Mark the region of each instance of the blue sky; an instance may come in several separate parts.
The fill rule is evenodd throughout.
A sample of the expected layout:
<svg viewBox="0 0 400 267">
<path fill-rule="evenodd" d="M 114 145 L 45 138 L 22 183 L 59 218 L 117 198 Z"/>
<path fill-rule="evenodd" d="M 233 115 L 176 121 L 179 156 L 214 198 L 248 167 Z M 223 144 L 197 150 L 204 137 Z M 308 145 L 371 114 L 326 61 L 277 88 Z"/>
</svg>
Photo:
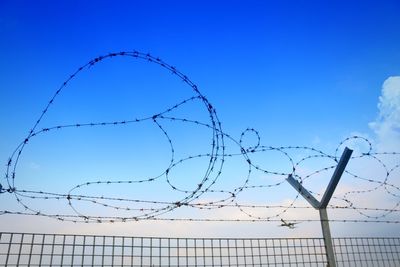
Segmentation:
<svg viewBox="0 0 400 267">
<path fill-rule="evenodd" d="M 37 1 L 2 1 L 0 5 L 0 48 L 3 52 L 0 61 L 0 120 L 2 136 L 0 143 L 0 160 L 6 163 L 13 150 L 25 137 L 58 87 L 78 68 L 93 58 L 113 52 L 137 50 L 157 57 L 174 66 L 189 77 L 215 108 L 225 131 L 238 140 L 242 131 L 249 127 L 257 129 L 263 145 L 270 146 L 300 145 L 312 146 L 332 154 L 340 141 L 354 133 L 360 133 L 371 138 L 375 145 L 396 150 L 396 124 L 390 124 L 395 133 L 390 144 L 382 144 L 384 128 L 371 128 L 371 122 L 382 122 L 378 105 L 384 83 L 388 78 L 400 75 L 400 37 L 398 33 L 400 4 L 396 1 L 337 1 L 328 3 L 321 1 L 218 1 L 170 1 L 115 2 L 107 1 Z M 56 191 L 62 191 L 72 184 L 117 176 L 126 179 L 132 174 L 142 177 L 163 170 L 169 159 L 169 149 L 162 133 L 153 129 L 154 125 L 144 123 L 131 132 L 120 128 L 113 130 L 52 133 L 27 146 L 21 166 L 20 187 L 50 188 Z M 164 70 L 145 62 L 117 58 L 100 64 L 81 74 L 62 93 L 48 112 L 39 128 L 68 123 L 122 120 L 143 114 L 154 114 L 194 94 L 191 89 Z M 188 154 L 206 153 L 210 142 L 209 132 L 191 127 L 183 128 L 180 124 L 165 126 L 177 140 L 183 156 Z M 185 116 L 201 120 L 206 119 L 208 113 L 195 103 L 180 110 Z M 237 227 L 249 235 L 265 234 L 264 230 L 248 230 L 243 226 L 230 226 L 234 229 L 223 234 L 235 233 Z M 19 218 L 10 216 L 2 224 L 2 229 L 18 230 L 14 223 Z M 246 173 L 239 163 L 225 166 L 225 173 Z M 173 234 L 183 235 L 190 233 L 191 227 L 186 225 L 181 232 L 176 231 L 177 226 L 166 226 Z M 56 232 L 73 226 L 45 220 Z M 206 234 L 221 231 L 220 226 L 202 225 Z M 141 221 L 142 232 L 151 234 L 150 227 Z M 301 228 L 296 234 L 312 234 L 312 229 Z M 279 198 L 280 192 L 273 192 L 270 196 L 272 202 Z M 190 165 L 180 170 L 182 175 L 195 167 Z M 40 229 L 20 223 L 19 229 Z M 192 181 L 184 180 L 181 185 L 191 187 Z M 110 226 L 105 226 L 111 234 L 117 231 Z M 337 233 L 346 233 L 351 230 L 340 228 Z M 281 202 L 295 195 L 282 196 Z M 81 231 L 95 231 L 82 226 Z M 200 161 L 193 166 L 201 166 L 205 162 Z M 399 99 L 394 97 L 394 105 L 398 104 Z M 270 156 L 271 163 L 278 159 Z M 152 192 L 152 188 L 146 188 L 145 192 Z"/>
</svg>

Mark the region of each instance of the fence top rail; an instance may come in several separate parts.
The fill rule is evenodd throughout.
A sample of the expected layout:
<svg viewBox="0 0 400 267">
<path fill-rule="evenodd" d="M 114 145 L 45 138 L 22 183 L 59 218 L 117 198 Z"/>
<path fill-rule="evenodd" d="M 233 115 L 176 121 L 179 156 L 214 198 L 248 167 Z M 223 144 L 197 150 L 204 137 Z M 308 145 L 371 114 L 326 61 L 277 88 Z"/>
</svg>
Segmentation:
<svg viewBox="0 0 400 267">
<path fill-rule="evenodd" d="M 53 233 L 45 233 L 23 232 L 0 232 L 0 237 L 3 235 L 24 235 L 47 236 L 61 236 L 84 237 L 90 237 L 113 238 L 128 238 L 151 239 L 158 239 L 191 240 L 322 240 L 322 237 L 250 237 L 246 238 L 242 237 L 170 237 L 152 236 L 148 236 L 110 235 L 84 234 Z M 364 237 L 356 237 L 348 236 L 346 237 L 335 237 L 332 239 L 337 240 L 379 240 L 383 239 L 388 240 L 393 240 L 400 239 L 400 236 L 394 237 L 386 237 L 382 236 L 370 237 L 366 236 Z"/>
</svg>

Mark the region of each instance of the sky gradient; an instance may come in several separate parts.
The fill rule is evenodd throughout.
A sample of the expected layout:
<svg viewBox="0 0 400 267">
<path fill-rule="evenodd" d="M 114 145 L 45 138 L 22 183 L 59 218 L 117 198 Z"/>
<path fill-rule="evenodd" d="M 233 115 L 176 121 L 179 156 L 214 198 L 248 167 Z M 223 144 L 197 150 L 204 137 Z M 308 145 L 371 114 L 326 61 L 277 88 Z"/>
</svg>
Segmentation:
<svg viewBox="0 0 400 267">
<path fill-rule="evenodd" d="M 102 1 L 90 2 L 72 1 L 56 2 L 1 1 L 0 6 L 0 48 L 3 52 L 0 62 L 0 120 L 2 137 L 0 141 L 0 159 L 5 165 L 12 151 L 24 139 L 54 93 L 70 75 L 93 58 L 113 52 L 137 50 L 160 58 L 189 77 L 216 110 L 224 131 L 238 141 L 244 129 L 253 128 L 259 132 L 262 146 L 304 145 L 317 148 L 331 154 L 342 140 L 354 134 L 368 137 L 378 151 L 399 151 L 400 64 L 399 3 L 395 1 L 339 1 L 328 3 L 320 1 L 252 1 L 248 2 L 228 1 L 158 2 Z M 78 133 L 66 130 L 59 134 L 49 134 L 28 146 L 20 165 L 20 187 L 45 188 L 63 192 L 78 183 L 100 179 L 143 177 L 159 173 L 169 162 L 170 150 L 163 134 L 151 124 L 144 123 L 127 131 L 121 128 L 98 131 L 84 130 Z M 71 123 L 125 120 L 160 112 L 193 95 L 193 90 L 169 72 L 145 61 L 117 58 L 103 62 L 79 74 L 62 92 L 44 118 L 39 128 Z M 204 236 L 319 235 L 314 223 L 303 223 L 294 231 L 283 231 L 272 223 L 242 224 L 202 223 L 138 222 L 115 225 L 78 225 L 40 218 L 2 215 L 1 230 L 18 231 L 41 231 L 44 222 L 52 232 L 130 234 L 190 236 L 200 227 Z M 209 152 L 211 139 L 209 130 L 170 124 L 166 128 L 178 141 L 178 157 Z M 195 102 L 179 109 L 175 116 L 182 114 L 194 120 L 208 120 L 207 108 Z M 334 235 L 368 234 L 370 225 L 335 224 L 332 228 Z M 268 193 L 266 203 L 281 203 L 296 196 L 288 186 Z M 226 174 L 246 175 L 246 166 L 234 161 L 223 168 Z M 177 170 L 181 176 L 190 171 L 201 172 L 204 162 L 200 160 Z M 395 225 L 381 225 L 376 235 L 388 235 L 400 229 Z M 134 192 L 151 198 L 160 197 L 151 186 Z M 270 162 L 279 168 L 288 168 L 271 154 L 268 159 L 260 156 L 256 160 Z M 175 181 L 183 187 L 197 186 L 195 181 Z M 7 204 L 14 208 L 13 199 L 1 194 Z M 345 192 L 352 182 L 338 187 L 338 192 Z M 309 185 L 322 189 L 326 180 Z M 259 200 L 263 192 L 245 196 Z M 58 209 L 54 202 L 44 209 Z M 399 185 L 398 171 L 393 183 Z M 230 187 L 230 179 L 222 187 Z M 250 143 L 257 141 L 250 136 Z M 310 216 L 316 216 L 311 209 Z"/>
</svg>

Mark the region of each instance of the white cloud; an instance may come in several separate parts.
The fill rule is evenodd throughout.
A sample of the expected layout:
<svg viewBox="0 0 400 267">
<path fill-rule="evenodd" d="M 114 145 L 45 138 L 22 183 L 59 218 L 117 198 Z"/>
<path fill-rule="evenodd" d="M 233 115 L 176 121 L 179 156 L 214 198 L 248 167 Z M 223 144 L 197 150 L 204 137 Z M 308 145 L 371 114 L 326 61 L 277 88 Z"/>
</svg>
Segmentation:
<svg viewBox="0 0 400 267">
<path fill-rule="evenodd" d="M 340 197 L 345 196 L 356 207 L 388 209 L 395 209 L 389 215 L 385 211 L 363 210 L 359 211 L 370 217 L 363 216 L 354 210 L 348 209 L 336 209 L 331 211 L 333 219 L 358 219 L 374 220 L 374 216 L 381 220 L 399 220 L 399 214 L 397 211 L 397 206 L 399 198 L 394 195 L 399 195 L 398 186 L 398 170 L 391 171 L 389 176 L 386 177 L 388 171 L 399 163 L 399 157 L 394 155 L 378 155 L 376 157 L 357 157 L 362 152 L 368 152 L 368 144 L 357 140 L 350 140 L 350 147 L 355 150 L 356 157 L 350 161 L 346 169 L 350 172 L 367 180 L 359 179 L 355 179 L 351 176 L 345 174 L 334 195 Z M 377 105 L 378 111 L 377 118 L 369 124 L 374 136 L 364 133 L 353 132 L 352 135 L 361 136 L 368 139 L 372 144 L 372 148 L 373 152 L 399 152 L 400 144 L 400 76 L 393 76 L 386 79 L 382 85 L 381 94 Z M 374 225 L 374 234 L 389 235 L 391 231 L 397 231 L 396 224 L 385 224 L 379 223 Z M 334 232 L 342 234 L 347 233 L 353 234 L 355 229 L 345 224 L 339 225 Z M 366 224 L 357 227 L 357 233 L 365 235 L 371 235 L 371 226 Z M 389 185 L 385 187 L 378 183 L 386 181 Z M 369 179 L 377 181 L 377 183 L 370 183 Z M 394 192 L 388 194 L 387 189 Z"/>
<path fill-rule="evenodd" d="M 369 124 L 371 128 L 375 133 L 377 137 L 377 149 L 381 151 L 395 150 L 396 148 L 400 147 L 400 76 L 392 76 L 385 80 L 382 87 L 382 90 L 378 105 L 379 112 L 378 117 L 375 121 Z"/>
</svg>

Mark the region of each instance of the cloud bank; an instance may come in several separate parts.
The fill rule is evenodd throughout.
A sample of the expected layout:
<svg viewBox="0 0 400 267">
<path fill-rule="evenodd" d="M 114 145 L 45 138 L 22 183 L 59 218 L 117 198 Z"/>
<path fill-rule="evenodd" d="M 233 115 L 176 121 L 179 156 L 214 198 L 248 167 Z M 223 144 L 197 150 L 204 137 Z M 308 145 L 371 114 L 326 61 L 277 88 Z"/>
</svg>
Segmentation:
<svg viewBox="0 0 400 267">
<path fill-rule="evenodd" d="M 385 80 L 383 84 L 381 94 L 378 105 L 379 113 L 377 119 L 369 124 L 370 128 L 373 130 L 376 135 L 377 140 L 377 149 L 381 151 L 391 151 L 395 150 L 400 147 L 400 76 L 392 76 Z"/>
</svg>

